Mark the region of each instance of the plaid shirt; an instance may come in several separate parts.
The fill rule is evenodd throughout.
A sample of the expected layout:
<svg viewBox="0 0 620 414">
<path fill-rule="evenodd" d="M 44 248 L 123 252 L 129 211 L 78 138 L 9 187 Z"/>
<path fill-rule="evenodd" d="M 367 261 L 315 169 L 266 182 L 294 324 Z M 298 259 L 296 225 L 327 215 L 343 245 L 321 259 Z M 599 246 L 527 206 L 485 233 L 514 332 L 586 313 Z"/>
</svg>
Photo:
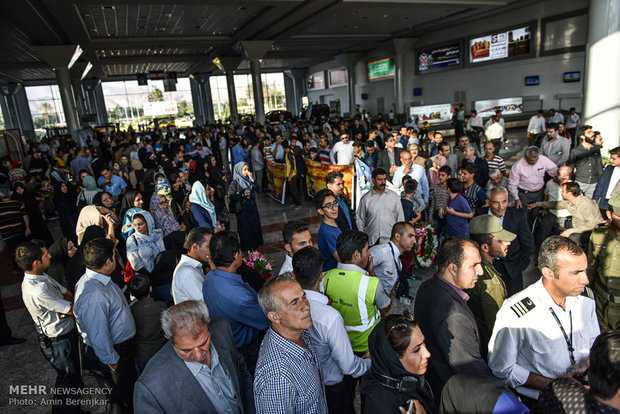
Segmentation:
<svg viewBox="0 0 620 414">
<path fill-rule="evenodd" d="M 270 328 L 265 336 L 261 346 L 257 364 L 254 382 L 254 396 L 257 414 L 265 413 L 298 414 L 327 414 L 327 406 L 319 360 L 312 344 L 310 334 L 306 331 L 302 332 L 302 337 L 309 349 L 304 348 L 286 339 Z"/>
</svg>

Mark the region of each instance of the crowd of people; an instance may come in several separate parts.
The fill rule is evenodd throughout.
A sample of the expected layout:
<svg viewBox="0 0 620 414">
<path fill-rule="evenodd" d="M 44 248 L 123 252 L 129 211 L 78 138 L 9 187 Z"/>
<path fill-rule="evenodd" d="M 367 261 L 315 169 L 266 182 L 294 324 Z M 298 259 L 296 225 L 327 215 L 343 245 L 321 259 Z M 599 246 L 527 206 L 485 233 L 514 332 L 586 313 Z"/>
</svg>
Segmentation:
<svg viewBox="0 0 620 414">
<path fill-rule="evenodd" d="M 396 130 L 392 119 L 360 117 L 353 120 L 292 121 L 274 125 L 214 126 L 176 131 L 168 130 L 94 135 L 83 142 L 57 138 L 32 144 L 23 166 L 17 160 L 0 168 L 0 233 L 23 273 L 22 296 L 39 335 L 42 353 L 58 373 L 56 387 L 67 388 L 67 398 L 57 412 L 80 412 L 81 364 L 111 386 L 108 411 L 147 413 L 355 413 L 356 392 L 365 413 L 427 413 L 620 412 L 620 275 L 615 248 L 620 240 L 620 147 L 612 149 L 607 167 L 603 162 L 601 136 L 586 124 L 572 131 L 558 126 L 561 114 L 552 110 L 540 129 L 540 113 L 532 118 L 528 132 L 531 143 L 510 170 L 498 153 L 505 126 L 500 112 L 496 113 L 481 136 L 482 121 L 474 110 L 468 120 L 461 105 L 455 119 L 456 143 L 452 146 L 439 131 L 426 130 L 412 119 Z M 372 170 L 372 186 L 354 210 L 349 202 L 341 172 L 332 171 L 311 200 L 321 220 L 316 245 L 306 221 L 288 221 L 282 229 L 285 259 L 280 270 L 266 279 L 243 259 L 264 244 L 257 196 L 266 189 L 267 160 L 284 165 L 287 194 L 296 207 L 308 197 L 306 160 L 348 166 L 357 158 Z M 437 274 L 420 284 L 414 299 L 408 284 L 415 276 L 416 224 L 429 222 L 439 241 L 434 262 Z M 542 277 L 526 287 L 522 275 L 533 259 Z M 3 322 L 2 345 L 20 344 Z M 62 234 L 50 234 L 47 223 L 57 219 Z M 389 313 L 397 297 L 407 311 Z M 236 214 L 236 230 L 231 232 L 231 214 Z"/>
</svg>

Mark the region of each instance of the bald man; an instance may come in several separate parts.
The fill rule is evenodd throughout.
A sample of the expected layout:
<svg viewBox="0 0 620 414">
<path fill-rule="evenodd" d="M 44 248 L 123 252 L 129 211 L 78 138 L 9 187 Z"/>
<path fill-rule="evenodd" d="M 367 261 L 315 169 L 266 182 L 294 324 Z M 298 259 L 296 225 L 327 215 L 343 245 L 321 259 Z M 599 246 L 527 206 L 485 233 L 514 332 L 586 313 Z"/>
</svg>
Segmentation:
<svg viewBox="0 0 620 414">
<path fill-rule="evenodd" d="M 547 209 L 545 213 L 541 217 L 536 236 L 537 245 L 539 245 L 548 237 L 553 234 L 560 234 L 563 230 L 567 228 L 567 219 L 571 217 L 570 213 L 565 209 Z M 563 166 L 558 169 L 556 177 L 548 181 L 545 186 L 544 197 L 545 201 L 562 201 L 561 190 L 561 185 L 571 180 L 572 168 L 568 166 Z"/>
</svg>

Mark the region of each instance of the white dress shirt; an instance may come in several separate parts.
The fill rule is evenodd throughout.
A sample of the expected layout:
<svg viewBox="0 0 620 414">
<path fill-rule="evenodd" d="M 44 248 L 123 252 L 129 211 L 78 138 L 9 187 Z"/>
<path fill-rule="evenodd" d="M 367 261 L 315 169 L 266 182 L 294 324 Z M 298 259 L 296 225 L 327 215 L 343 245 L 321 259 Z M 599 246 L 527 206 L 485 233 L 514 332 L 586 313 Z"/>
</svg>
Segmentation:
<svg viewBox="0 0 620 414">
<path fill-rule="evenodd" d="M 482 117 L 478 116 L 468 118 L 466 129 L 468 130 L 472 130 L 474 126 L 475 127 L 483 127 L 483 121 Z"/>
<path fill-rule="evenodd" d="M 538 117 L 538 115 L 535 115 L 530 118 L 528 126 L 527 131 L 528 132 L 532 134 L 538 134 L 542 133 L 546 131 L 546 126 L 544 117 Z"/>
<path fill-rule="evenodd" d="M 352 142 L 349 141 L 346 145 L 343 141 L 340 141 L 335 144 L 330 153 L 330 157 L 332 164 L 343 165 L 348 165 L 352 162 L 354 151 Z"/>
<path fill-rule="evenodd" d="M 486 127 L 485 135 L 486 135 L 488 139 L 493 140 L 502 138 L 504 134 L 504 128 L 498 123 L 492 123 L 492 124 Z"/>
<path fill-rule="evenodd" d="M 75 327 L 74 317 L 59 318 L 61 314 L 65 314 L 69 312 L 71 308 L 71 302 L 64 299 L 64 294 L 68 290 L 46 274 L 40 275 L 36 275 L 25 273 L 24 278 L 21 285 L 23 301 L 31 316 L 35 324 L 37 331 L 44 334 L 48 337 L 53 338 L 68 333 Z"/>
<path fill-rule="evenodd" d="M 399 278 L 399 273 L 402 269 L 402 263 L 400 259 L 401 253 L 394 243 L 391 241 L 387 243 L 382 243 L 374 246 L 369 250 L 373 258 L 373 263 L 375 274 L 379 278 L 385 289 L 390 294 Z"/>
<path fill-rule="evenodd" d="M 561 329 L 550 310 L 554 311 L 569 338 L 571 334 L 571 316 L 572 318 L 572 337 L 576 367 L 571 367 L 578 370 L 586 368 L 591 346 L 600 332 L 594 301 L 584 296 L 566 296 L 565 306 L 566 310 L 556 304 L 544 286 L 541 279 L 534 284 L 505 300 L 497 315 L 492 336 L 489 342 L 488 365 L 495 376 L 499 378 L 522 394 L 531 398 L 538 398 L 539 390 L 523 387 L 531 372 L 554 379 L 566 374 L 571 364 L 567 343 Z"/>
<path fill-rule="evenodd" d="M 284 273 L 289 272 L 293 272 L 292 259 L 292 257 L 287 253 L 285 257 L 284 261 L 278 275 L 282 275 Z"/>
<path fill-rule="evenodd" d="M 316 291 L 305 290 L 306 296 L 310 304 L 310 309 L 313 325 L 308 331 L 310 335 L 318 357 L 320 361 L 324 384 L 329 385 L 337 384 L 342 381 L 345 374 L 359 379 L 370 367 L 372 361 L 357 357 L 353 352 L 350 340 L 345 329 L 343 318 L 337 310 L 328 305 L 328 297 Z"/>
<path fill-rule="evenodd" d="M 172 282 L 172 295 L 175 304 L 190 300 L 195 300 L 204 301 L 202 291 L 205 274 L 203 273 L 202 263 L 186 255 L 182 255 L 180 260 L 174 271 Z"/>
</svg>

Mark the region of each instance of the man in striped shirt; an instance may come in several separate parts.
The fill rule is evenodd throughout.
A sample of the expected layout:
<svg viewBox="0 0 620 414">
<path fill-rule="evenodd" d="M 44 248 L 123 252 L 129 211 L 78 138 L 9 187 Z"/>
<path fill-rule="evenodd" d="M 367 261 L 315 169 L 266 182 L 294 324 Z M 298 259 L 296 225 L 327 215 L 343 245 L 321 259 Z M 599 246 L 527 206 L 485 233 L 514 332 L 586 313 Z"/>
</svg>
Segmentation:
<svg viewBox="0 0 620 414">
<path fill-rule="evenodd" d="M 488 165 L 489 171 L 496 169 L 501 171 L 502 175 L 507 176 L 506 165 L 504 159 L 495 154 L 495 147 L 493 142 L 489 141 L 484 144 L 484 150 L 485 154 L 484 158 Z"/>
<path fill-rule="evenodd" d="M 11 191 L 7 188 L 0 188 L 0 234 L 9 248 L 13 252 L 19 243 L 23 242 L 30 234 L 30 222 L 24 206 L 19 201 L 11 200 Z"/>
</svg>

